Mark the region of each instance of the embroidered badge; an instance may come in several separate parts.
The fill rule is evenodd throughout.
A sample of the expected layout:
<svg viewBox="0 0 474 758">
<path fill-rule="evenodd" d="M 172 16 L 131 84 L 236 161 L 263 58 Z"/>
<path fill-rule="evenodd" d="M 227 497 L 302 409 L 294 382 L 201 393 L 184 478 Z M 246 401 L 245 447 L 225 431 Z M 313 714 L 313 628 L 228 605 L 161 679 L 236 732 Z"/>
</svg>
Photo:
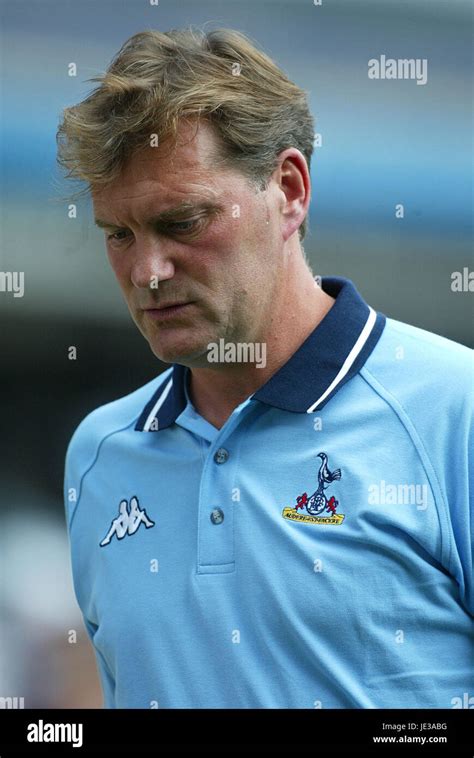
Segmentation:
<svg viewBox="0 0 474 758">
<path fill-rule="evenodd" d="M 295 521 L 316 524 L 329 524 L 338 525 L 343 522 L 345 515 L 335 512 L 339 503 L 332 495 L 328 501 L 325 491 L 332 483 L 341 479 L 341 470 L 337 469 L 332 472 L 327 467 L 328 457 L 323 451 L 317 454 L 322 461 L 318 473 L 318 488 L 309 498 L 306 492 L 296 498 L 296 505 L 292 507 L 285 507 L 282 512 L 282 516 L 287 519 Z M 306 509 L 306 513 L 299 513 L 300 510 Z"/>
<path fill-rule="evenodd" d="M 147 529 L 152 527 L 156 524 L 148 518 L 145 509 L 140 509 L 138 498 L 134 496 L 130 501 L 130 508 L 127 500 L 122 500 L 119 505 L 119 514 L 116 518 L 112 520 L 111 526 L 107 534 L 101 542 L 99 543 L 101 547 L 108 545 L 115 533 L 118 540 L 122 539 L 127 535 L 133 535 L 138 529 L 141 523 L 144 523 Z"/>
</svg>

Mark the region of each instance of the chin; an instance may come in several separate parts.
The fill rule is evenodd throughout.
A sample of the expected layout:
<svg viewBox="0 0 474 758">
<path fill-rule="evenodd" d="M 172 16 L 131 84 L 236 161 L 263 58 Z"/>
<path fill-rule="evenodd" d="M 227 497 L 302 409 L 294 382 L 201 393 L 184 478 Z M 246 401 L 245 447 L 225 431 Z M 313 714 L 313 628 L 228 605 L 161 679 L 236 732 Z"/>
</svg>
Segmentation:
<svg viewBox="0 0 474 758">
<path fill-rule="evenodd" d="M 154 355 L 160 360 L 166 363 L 176 363 L 189 366 L 207 366 L 207 349 L 208 339 L 203 345 L 201 340 L 197 341 L 183 339 L 177 340 L 172 344 L 163 344 L 155 339 L 148 339 L 149 345 Z"/>
</svg>

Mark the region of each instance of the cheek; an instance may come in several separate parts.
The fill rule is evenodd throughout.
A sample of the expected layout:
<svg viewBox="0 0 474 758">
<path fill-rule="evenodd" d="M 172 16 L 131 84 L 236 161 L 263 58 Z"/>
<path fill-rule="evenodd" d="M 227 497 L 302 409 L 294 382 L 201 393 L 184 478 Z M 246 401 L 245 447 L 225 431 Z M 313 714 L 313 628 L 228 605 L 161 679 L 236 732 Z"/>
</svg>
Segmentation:
<svg viewBox="0 0 474 758">
<path fill-rule="evenodd" d="M 228 278 L 237 265 L 241 246 L 241 231 L 239 227 L 239 220 L 229 218 L 216 224 L 199 239 L 189 245 L 188 249 L 184 251 L 177 265 L 190 275 L 211 280 Z"/>
<path fill-rule="evenodd" d="M 261 266 L 264 261 L 271 255 L 273 248 L 271 237 L 271 224 L 267 222 L 268 216 L 265 203 L 261 200 L 252 202 L 242 206 L 240 210 L 240 218 L 234 221 L 235 227 L 235 234 L 238 239 L 242 253 L 249 261 L 250 266 L 253 260 Z"/>
<path fill-rule="evenodd" d="M 258 241 L 258 233 L 261 228 L 261 221 L 255 218 L 255 208 L 244 203 L 240 205 L 236 205 L 227 213 L 225 218 L 211 230 L 209 242 L 219 250 L 218 261 L 225 260 L 225 266 L 238 267 L 244 257 L 254 250 Z"/>
<path fill-rule="evenodd" d="M 122 282 L 130 278 L 130 267 L 127 261 L 127 257 L 116 252 L 111 250 L 107 250 L 107 256 L 111 267 L 117 279 Z"/>
<path fill-rule="evenodd" d="M 123 293 L 127 300 L 130 292 L 133 290 L 133 284 L 131 280 L 131 274 L 132 276 L 130 261 L 126 255 L 120 255 L 117 253 L 112 251 L 108 251 L 107 254 L 110 266 Z"/>
</svg>

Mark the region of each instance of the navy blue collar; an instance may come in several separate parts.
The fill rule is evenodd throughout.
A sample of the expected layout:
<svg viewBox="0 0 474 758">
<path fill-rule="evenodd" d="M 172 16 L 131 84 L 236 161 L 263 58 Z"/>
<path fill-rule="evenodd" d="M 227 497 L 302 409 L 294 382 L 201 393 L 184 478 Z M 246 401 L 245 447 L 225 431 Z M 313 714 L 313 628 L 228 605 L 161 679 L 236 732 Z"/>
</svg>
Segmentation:
<svg viewBox="0 0 474 758">
<path fill-rule="evenodd" d="M 322 277 L 321 284 L 323 291 L 335 298 L 335 302 L 324 318 L 285 364 L 263 385 L 254 393 L 253 398 L 268 405 L 287 411 L 311 413 L 322 408 L 346 382 L 360 370 L 373 350 L 384 329 L 386 318 L 382 313 L 376 312 L 365 302 L 350 280 L 340 277 Z M 168 381 L 162 382 L 143 410 L 135 427 L 136 431 L 158 431 L 170 426 L 184 409 L 187 403 L 184 386 L 187 367 L 173 363 L 173 371 Z"/>
</svg>

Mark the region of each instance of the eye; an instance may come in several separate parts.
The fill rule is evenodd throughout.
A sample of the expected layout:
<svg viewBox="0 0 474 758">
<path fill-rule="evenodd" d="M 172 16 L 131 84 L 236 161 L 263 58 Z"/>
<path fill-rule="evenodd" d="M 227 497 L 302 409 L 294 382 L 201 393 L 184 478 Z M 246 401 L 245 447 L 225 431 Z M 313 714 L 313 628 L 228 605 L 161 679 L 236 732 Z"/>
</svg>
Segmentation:
<svg viewBox="0 0 474 758">
<path fill-rule="evenodd" d="M 125 239 L 123 237 L 121 238 L 117 236 L 123 234 L 127 234 L 126 230 L 118 230 L 120 231 L 110 234 L 107 235 L 107 240 L 110 241 L 121 242 Z"/>
<path fill-rule="evenodd" d="M 200 228 L 200 226 L 204 220 L 201 216 L 198 218 L 191 219 L 178 222 L 173 222 L 167 225 L 167 231 L 173 234 L 184 234 L 196 231 Z"/>
</svg>

